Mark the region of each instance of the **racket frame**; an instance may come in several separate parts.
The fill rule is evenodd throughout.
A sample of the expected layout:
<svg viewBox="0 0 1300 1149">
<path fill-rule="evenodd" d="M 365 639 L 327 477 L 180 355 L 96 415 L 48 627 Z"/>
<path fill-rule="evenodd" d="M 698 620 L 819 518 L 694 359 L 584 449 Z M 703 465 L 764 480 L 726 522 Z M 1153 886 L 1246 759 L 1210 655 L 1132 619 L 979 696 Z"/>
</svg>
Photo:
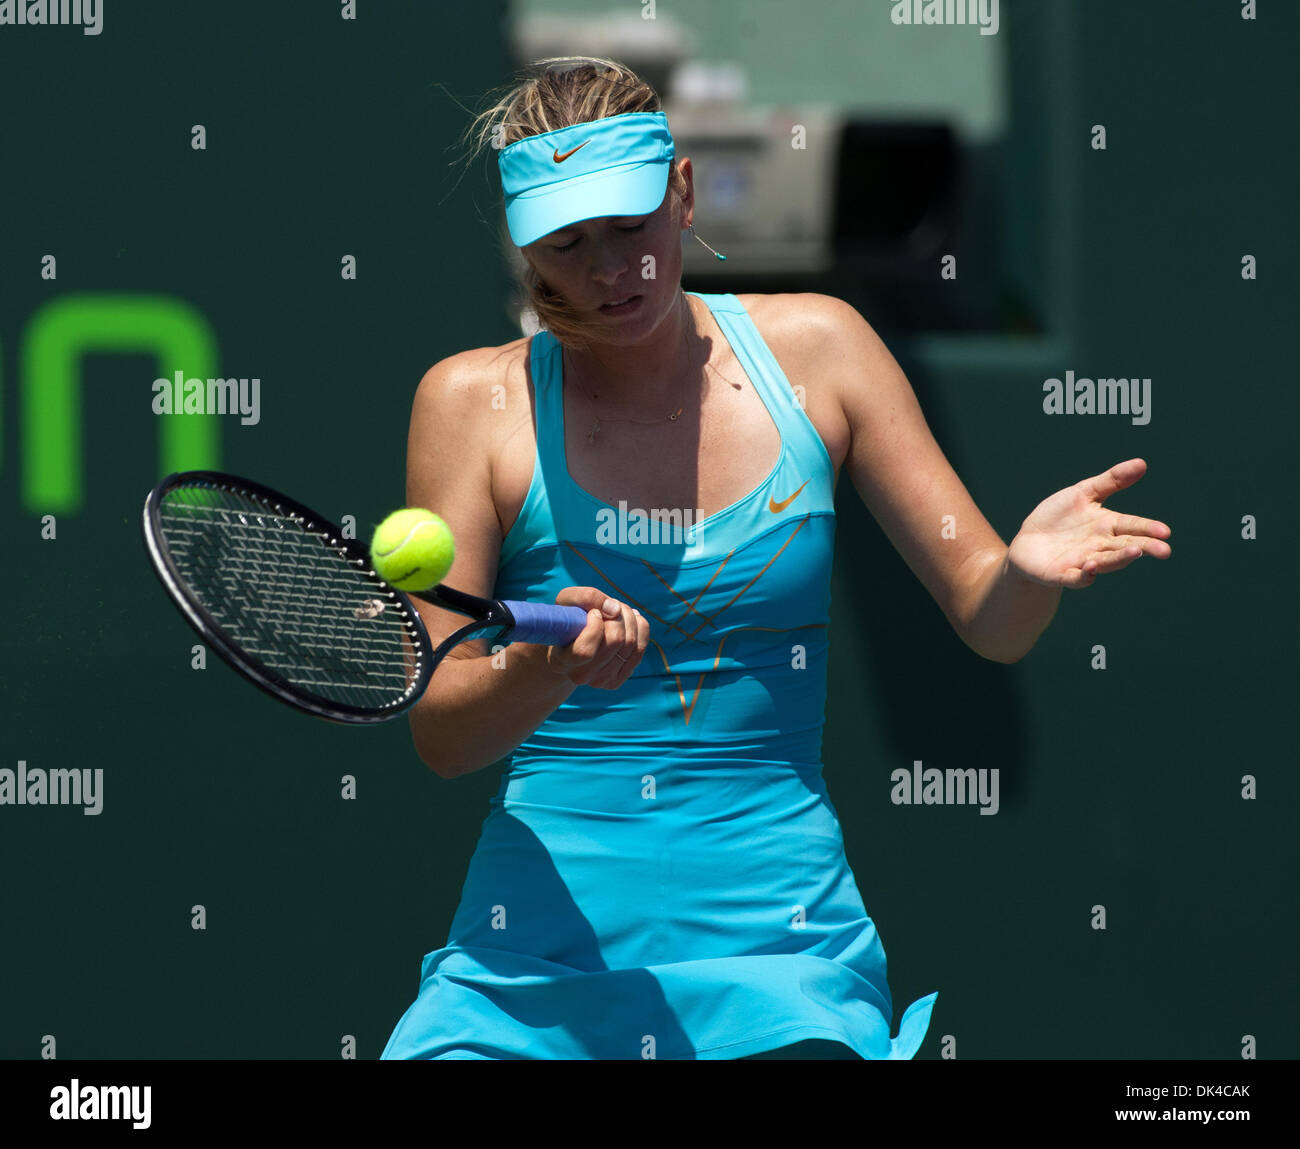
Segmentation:
<svg viewBox="0 0 1300 1149">
<path fill-rule="evenodd" d="M 474 620 L 450 634 L 433 652 L 432 663 L 434 667 L 456 646 L 475 638 L 487 638 L 490 650 L 494 643 L 505 640 L 515 626 L 513 615 L 501 601 L 481 598 L 438 583 L 435 587 L 423 592 L 411 592 L 409 597 L 416 598 L 449 611 L 469 616 Z"/>
<path fill-rule="evenodd" d="M 344 538 L 339 526 L 297 500 L 253 480 L 216 471 L 173 472 L 158 483 L 146 498 L 142 515 L 144 541 L 153 566 L 173 602 L 204 641 L 247 680 L 281 702 L 318 717 L 346 725 L 386 722 L 405 712 L 423 696 L 438 660 L 449 650 L 455 634 L 437 648 L 443 653 L 435 655 L 423 619 L 408 597 L 380 578 L 373 570 L 367 549 L 355 540 Z M 340 550 L 360 572 L 369 576 L 375 584 L 375 598 L 393 600 L 400 605 L 415 645 L 416 673 L 401 702 L 380 707 L 368 708 L 305 694 L 282 676 L 243 652 L 188 586 L 168 548 L 161 522 L 162 500 L 170 490 L 203 484 L 266 501 L 275 512 L 302 519 L 304 530 L 327 535 L 329 547 Z M 460 600 L 483 601 L 459 592 L 451 592 Z"/>
</svg>

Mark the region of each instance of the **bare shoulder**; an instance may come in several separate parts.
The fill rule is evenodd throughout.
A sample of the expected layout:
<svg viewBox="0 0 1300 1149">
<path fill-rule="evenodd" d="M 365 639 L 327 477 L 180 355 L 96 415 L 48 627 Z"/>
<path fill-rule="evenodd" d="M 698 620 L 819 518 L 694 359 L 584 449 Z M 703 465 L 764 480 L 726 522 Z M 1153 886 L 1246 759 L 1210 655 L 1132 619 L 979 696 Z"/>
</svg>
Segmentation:
<svg viewBox="0 0 1300 1149">
<path fill-rule="evenodd" d="M 818 431 L 835 466 L 836 475 L 850 448 L 850 431 L 844 411 L 845 374 L 841 367 L 852 359 L 855 331 L 867 325 L 855 309 L 840 299 L 816 293 L 791 293 L 787 294 L 741 294 L 737 296 L 799 397 L 805 412 Z"/>
<path fill-rule="evenodd" d="M 420 381 L 417 396 L 428 393 L 425 397 L 444 403 L 465 403 L 471 406 L 497 384 L 508 385 L 514 370 L 521 364 L 529 339 L 523 338 L 499 346 L 468 349 L 450 355 L 431 366 Z"/>
<path fill-rule="evenodd" d="M 454 428 L 457 439 L 467 450 L 473 443 L 484 447 L 488 455 L 495 455 L 508 437 L 518 430 L 518 423 L 531 423 L 531 406 L 526 368 L 530 340 L 526 337 L 497 346 L 478 347 L 454 353 L 432 365 L 420 381 L 413 403 L 412 424 L 427 422 Z"/>
<path fill-rule="evenodd" d="M 866 321 L 852 305 L 836 297 L 818 293 L 781 293 L 777 294 L 743 294 L 737 296 L 770 346 L 774 340 L 800 355 L 815 358 L 835 349 L 831 341 L 853 338 L 869 327 Z"/>
<path fill-rule="evenodd" d="M 828 403 L 849 414 L 901 376 L 893 357 L 868 321 L 850 303 L 833 296 L 816 293 L 794 293 L 740 296 L 760 333 L 789 375 L 797 374 L 810 390 L 815 385 Z"/>
<path fill-rule="evenodd" d="M 504 532 L 498 495 L 503 473 L 500 467 L 504 444 L 515 426 L 529 427 L 529 406 L 525 386 L 514 369 L 528 340 L 520 340 L 497 347 L 479 347 L 455 353 L 434 363 L 421 378 L 413 397 L 406 453 L 406 504 L 433 508 L 445 519 L 456 541 L 456 558 L 447 582 L 471 594 L 488 595 L 493 587 Z M 445 636 L 455 619 L 426 603 L 419 607 L 423 616 Z"/>
<path fill-rule="evenodd" d="M 501 541 L 523 502 L 532 473 L 533 403 L 527 368 L 531 338 L 525 337 L 496 346 L 478 347 L 455 353 L 432 365 L 421 380 L 413 403 L 407 449 L 408 499 L 414 505 L 427 505 L 418 496 L 437 497 L 456 486 L 457 497 L 479 507 L 479 518 L 486 518 L 490 511 L 500 535 L 483 541 L 484 552 Z M 495 575 L 485 567 L 474 574 L 486 580 Z"/>
<path fill-rule="evenodd" d="M 836 297 L 818 293 L 738 295 L 759 332 L 793 383 L 802 383 L 810 396 L 815 388 L 821 398 L 823 411 L 842 410 L 853 392 L 859 392 L 862 378 L 874 374 L 888 353 L 869 323 L 852 305 Z"/>
<path fill-rule="evenodd" d="M 462 473 L 481 475 L 485 485 L 490 484 L 490 463 L 499 450 L 507 424 L 513 425 L 521 414 L 527 423 L 529 407 L 519 351 L 529 342 L 525 339 L 494 347 L 480 347 L 454 353 L 431 365 L 418 383 L 412 402 L 407 450 L 408 480 L 419 486 L 440 466 L 439 461 L 454 458 Z"/>
</svg>

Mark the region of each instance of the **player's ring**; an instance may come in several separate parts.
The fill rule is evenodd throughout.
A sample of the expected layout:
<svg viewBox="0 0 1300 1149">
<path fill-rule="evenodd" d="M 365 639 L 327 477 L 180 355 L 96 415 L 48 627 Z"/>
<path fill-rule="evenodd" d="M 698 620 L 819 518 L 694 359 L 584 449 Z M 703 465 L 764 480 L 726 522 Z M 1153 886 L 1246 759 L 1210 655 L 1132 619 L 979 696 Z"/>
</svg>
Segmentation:
<svg viewBox="0 0 1300 1149">
<path fill-rule="evenodd" d="M 625 663 L 629 660 L 616 652 L 616 657 L 621 661 Z"/>
</svg>

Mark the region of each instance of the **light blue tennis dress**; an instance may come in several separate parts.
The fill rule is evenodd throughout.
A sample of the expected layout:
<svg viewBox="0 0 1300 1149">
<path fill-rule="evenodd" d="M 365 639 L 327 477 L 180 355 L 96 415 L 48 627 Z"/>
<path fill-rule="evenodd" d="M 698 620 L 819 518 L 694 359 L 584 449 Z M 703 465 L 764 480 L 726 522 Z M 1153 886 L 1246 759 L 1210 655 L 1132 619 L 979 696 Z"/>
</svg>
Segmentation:
<svg viewBox="0 0 1300 1149">
<path fill-rule="evenodd" d="M 840 1042 L 867 1059 L 913 1058 L 925 1035 L 937 992 L 907 1007 L 894 1037 L 884 949 L 845 858 L 838 815 L 824 785 L 821 762 L 834 527 L 833 462 L 778 364 L 736 296 L 692 293 L 707 304 L 781 432 L 782 446 L 776 466 L 754 491 L 701 522 L 655 521 L 650 508 L 612 507 L 579 488 L 565 467 L 560 344 L 545 330 L 530 341 L 537 410 L 537 461 L 525 504 L 502 546 L 495 596 L 549 603 L 567 586 L 594 586 L 639 609 L 650 623 L 650 644 L 631 677 L 615 692 L 580 685 L 513 754 L 482 830 L 446 944 L 424 957 L 418 997 L 399 1021 L 382 1055 L 385 1059 L 733 1059 L 814 1039 Z"/>
</svg>

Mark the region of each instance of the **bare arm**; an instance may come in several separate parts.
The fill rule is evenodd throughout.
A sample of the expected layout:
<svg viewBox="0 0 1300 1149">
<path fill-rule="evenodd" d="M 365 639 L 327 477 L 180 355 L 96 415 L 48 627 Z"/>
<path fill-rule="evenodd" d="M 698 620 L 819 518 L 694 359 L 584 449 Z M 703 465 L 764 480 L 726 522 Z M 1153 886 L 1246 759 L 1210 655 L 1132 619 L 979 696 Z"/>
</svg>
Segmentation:
<svg viewBox="0 0 1300 1149">
<path fill-rule="evenodd" d="M 856 490 L 898 552 L 936 602 L 962 641 L 982 657 L 1012 663 L 1028 652 L 1054 615 L 1061 589 L 1030 583 L 1006 568 L 1008 547 L 985 519 L 935 441 L 905 374 L 869 324 L 848 304 L 829 296 L 807 295 L 810 345 L 817 347 L 817 369 L 836 382 L 852 439 L 846 463 Z"/>
<path fill-rule="evenodd" d="M 441 777 L 450 778 L 484 768 L 512 753 L 580 684 L 615 689 L 632 672 L 648 639 L 648 623 L 620 603 L 604 619 L 599 612 L 607 597 L 595 588 L 564 588 L 556 601 L 589 609 L 589 625 L 568 649 L 515 642 L 493 657 L 482 639 L 456 647 L 438 667 L 423 697 L 408 714 L 414 745 L 422 760 Z M 441 360 L 424 375 L 414 397 L 408 440 L 406 503 L 435 510 L 448 524 L 455 542 L 455 559 L 444 583 L 479 597 L 492 597 L 503 538 L 491 488 L 491 437 L 487 432 L 493 379 L 478 368 L 471 352 Z M 466 623 L 465 617 L 414 598 L 434 646 Z"/>
<path fill-rule="evenodd" d="M 455 562 L 443 582 L 469 593 L 490 598 L 496 575 L 502 536 L 490 493 L 489 453 L 485 436 L 471 432 L 480 422 L 484 385 L 466 356 L 458 355 L 439 362 L 422 378 L 413 402 L 407 452 L 406 504 L 434 509 L 448 523 L 455 541 Z M 494 664 L 484 639 L 457 646 L 439 666 L 424 696 L 408 714 L 413 740 L 421 759 L 443 778 L 476 771 L 508 755 L 572 692 L 574 684 L 550 671 L 544 661 L 545 648 L 514 644 Z M 468 621 L 464 617 L 414 598 L 434 645 Z"/>
</svg>

